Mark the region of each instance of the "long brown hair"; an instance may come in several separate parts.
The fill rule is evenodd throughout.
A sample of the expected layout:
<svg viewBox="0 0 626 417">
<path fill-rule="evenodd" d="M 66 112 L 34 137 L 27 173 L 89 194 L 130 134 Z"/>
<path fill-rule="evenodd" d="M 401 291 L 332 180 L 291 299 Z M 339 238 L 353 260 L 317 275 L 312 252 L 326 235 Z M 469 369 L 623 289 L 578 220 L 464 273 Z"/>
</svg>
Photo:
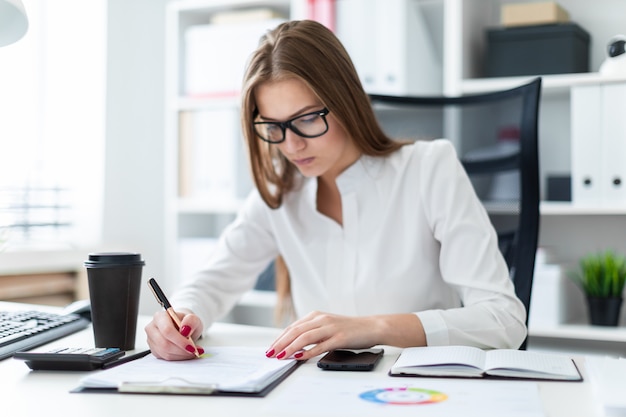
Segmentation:
<svg viewBox="0 0 626 417">
<path fill-rule="evenodd" d="M 385 156 L 404 144 L 393 140 L 384 134 L 378 123 L 368 97 L 363 88 L 351 59 L 342 44 L 332 32 L 320 23 L 309 20 L 284 22 L 261 37 L 258 48 L 251 55 L 243 83 L 241 117 L 242 127 L 248 150 L 248 155 L 254 181 L 264 201 L 272 208 L 280 207 L 284 194 L 294 188 L 298 169 L 281 155 L 276 146 L 264 142 L 257 137 L 252 124 L 257 114 L 255 88 L 263 83 L 294 77 L 304 82 L 330 111 L 338 122 L 350 136 L 363 155 Z"/>
<path fill-rule="evenodd" d="M 346 50 L 334 34 L 320 23 L 309 20 L 284 22 L 261 37 L 258 48 L 252 54 L 245 74 L 242 91 L 241 121 L 244 137 L 247 144 L 249 161 L 255 185 L 266 204 L 273 209 L 280 207 L 284 195 L 295 187 L 298 174 L 297 168 L 281 155 L 277 147 L 262 141 L 256 135 L 252 124 L 257 115 L 255 88 L 266 82 L 297 78 L 308 86 L 348 134 L 362 154 L 374 156 L 386 156 L 406 143 L 394 141 L 384 134 L 378 123 L 369 99 L 362 86 L 355 68 Z M 275 262 L 277 302 L 275 313 L 276 324 L 281 326 L 295 317 L 291 296 L 289 271 L 282 257 L 278 256 Z"/>
</svg>

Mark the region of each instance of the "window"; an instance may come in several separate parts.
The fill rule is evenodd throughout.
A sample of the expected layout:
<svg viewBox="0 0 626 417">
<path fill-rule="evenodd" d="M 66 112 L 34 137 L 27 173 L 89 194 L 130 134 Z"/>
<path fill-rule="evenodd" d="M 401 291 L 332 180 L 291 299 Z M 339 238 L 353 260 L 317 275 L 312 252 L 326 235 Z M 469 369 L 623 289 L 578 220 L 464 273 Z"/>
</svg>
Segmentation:
<svg viewBox="0 0 626 417">
<path fill-rule="evenodd" d="M 0 245 L 29 248 L 41 246 L 74 247 L 96 242 L 100 236 L 103 183 L 105 122 L 106 0 L 23 0 L 29 20 L 29 30 L 21 40 L 0 50 L 0 206 Z"/>
</svg>

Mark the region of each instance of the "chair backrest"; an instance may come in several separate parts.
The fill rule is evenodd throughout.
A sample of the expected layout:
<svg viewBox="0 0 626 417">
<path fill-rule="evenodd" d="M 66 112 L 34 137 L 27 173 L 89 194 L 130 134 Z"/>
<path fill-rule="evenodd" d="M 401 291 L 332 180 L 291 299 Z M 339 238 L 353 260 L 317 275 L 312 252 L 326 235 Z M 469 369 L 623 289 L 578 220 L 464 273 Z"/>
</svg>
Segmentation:
<svg viewBox="0 0 626 417">
<path fill-rule="evenodd" d="M 480 199 L 483 203 L 498 234 L 500 248 L 508 265 L 517 295 L 529 313 L 535 259 L 540 222 L 539 205 L 538 119 L 541 87 L 541 78 L 537 78 L 526 84 L 509 90 L 455 97 L 429 97 L 370 95 L 373 104 L 382 127 L 393 138 L 427 140 L 438 138 L 446 138 L 452 141 Z M 525 349 L 526 341 L 520 348 Z"/>
</svg>

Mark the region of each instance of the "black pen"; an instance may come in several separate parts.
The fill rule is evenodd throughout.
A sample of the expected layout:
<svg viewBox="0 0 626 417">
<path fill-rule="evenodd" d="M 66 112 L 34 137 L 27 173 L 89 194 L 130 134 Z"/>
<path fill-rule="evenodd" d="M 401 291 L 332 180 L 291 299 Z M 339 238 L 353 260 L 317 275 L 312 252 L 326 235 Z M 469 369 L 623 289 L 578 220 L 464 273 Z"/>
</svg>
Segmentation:
<svg viewBox="0 0 626 417">
<path fill-rule="evenodd" d="M 125 356 L 115 361 L 110 362 L 106 363 L 102 366 L 102 369 L 106 369 L 114 367 L 143 357 L 148 355 L 148 354 L 152 352 L 148 349 L 149 350 L 142 351 L 132 355 Z"/>
<path fill-rule="evenodd" d="M 166 311 L 177 327 L 179 330 L 182 324 L 176 312 L 173 309 L 167 298 L 154 278 L 150 278 L 148 282 L 151 289 L 157 300 Z M 187 337 L 190 343 L 194 350 L 196 357 L 200 357 L 196 346 L 191 336 L 191 335 Z"/>
</svg>

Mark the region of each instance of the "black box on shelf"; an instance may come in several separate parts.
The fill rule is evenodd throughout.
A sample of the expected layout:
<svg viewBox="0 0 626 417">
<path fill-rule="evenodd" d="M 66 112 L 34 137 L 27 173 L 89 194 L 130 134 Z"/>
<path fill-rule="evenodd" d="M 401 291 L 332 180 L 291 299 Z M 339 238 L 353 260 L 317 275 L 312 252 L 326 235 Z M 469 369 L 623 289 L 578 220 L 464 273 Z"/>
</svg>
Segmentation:
<svg viewBox="0 0 626 417">
<path fill-rule="evenodd" d="M 491 77 L 589 72 L 589 53 L 590 37 L 589 33 L 575 23 L 541 25 L 491 29 L 487 28 L 486 76 Z"/>
<path fill-rule="evenodd" d="M 567 175 L 551 175 L 547 177 L 547 201 L 572 201 L 571 194 L 571 176 Z"/>
</svg>

